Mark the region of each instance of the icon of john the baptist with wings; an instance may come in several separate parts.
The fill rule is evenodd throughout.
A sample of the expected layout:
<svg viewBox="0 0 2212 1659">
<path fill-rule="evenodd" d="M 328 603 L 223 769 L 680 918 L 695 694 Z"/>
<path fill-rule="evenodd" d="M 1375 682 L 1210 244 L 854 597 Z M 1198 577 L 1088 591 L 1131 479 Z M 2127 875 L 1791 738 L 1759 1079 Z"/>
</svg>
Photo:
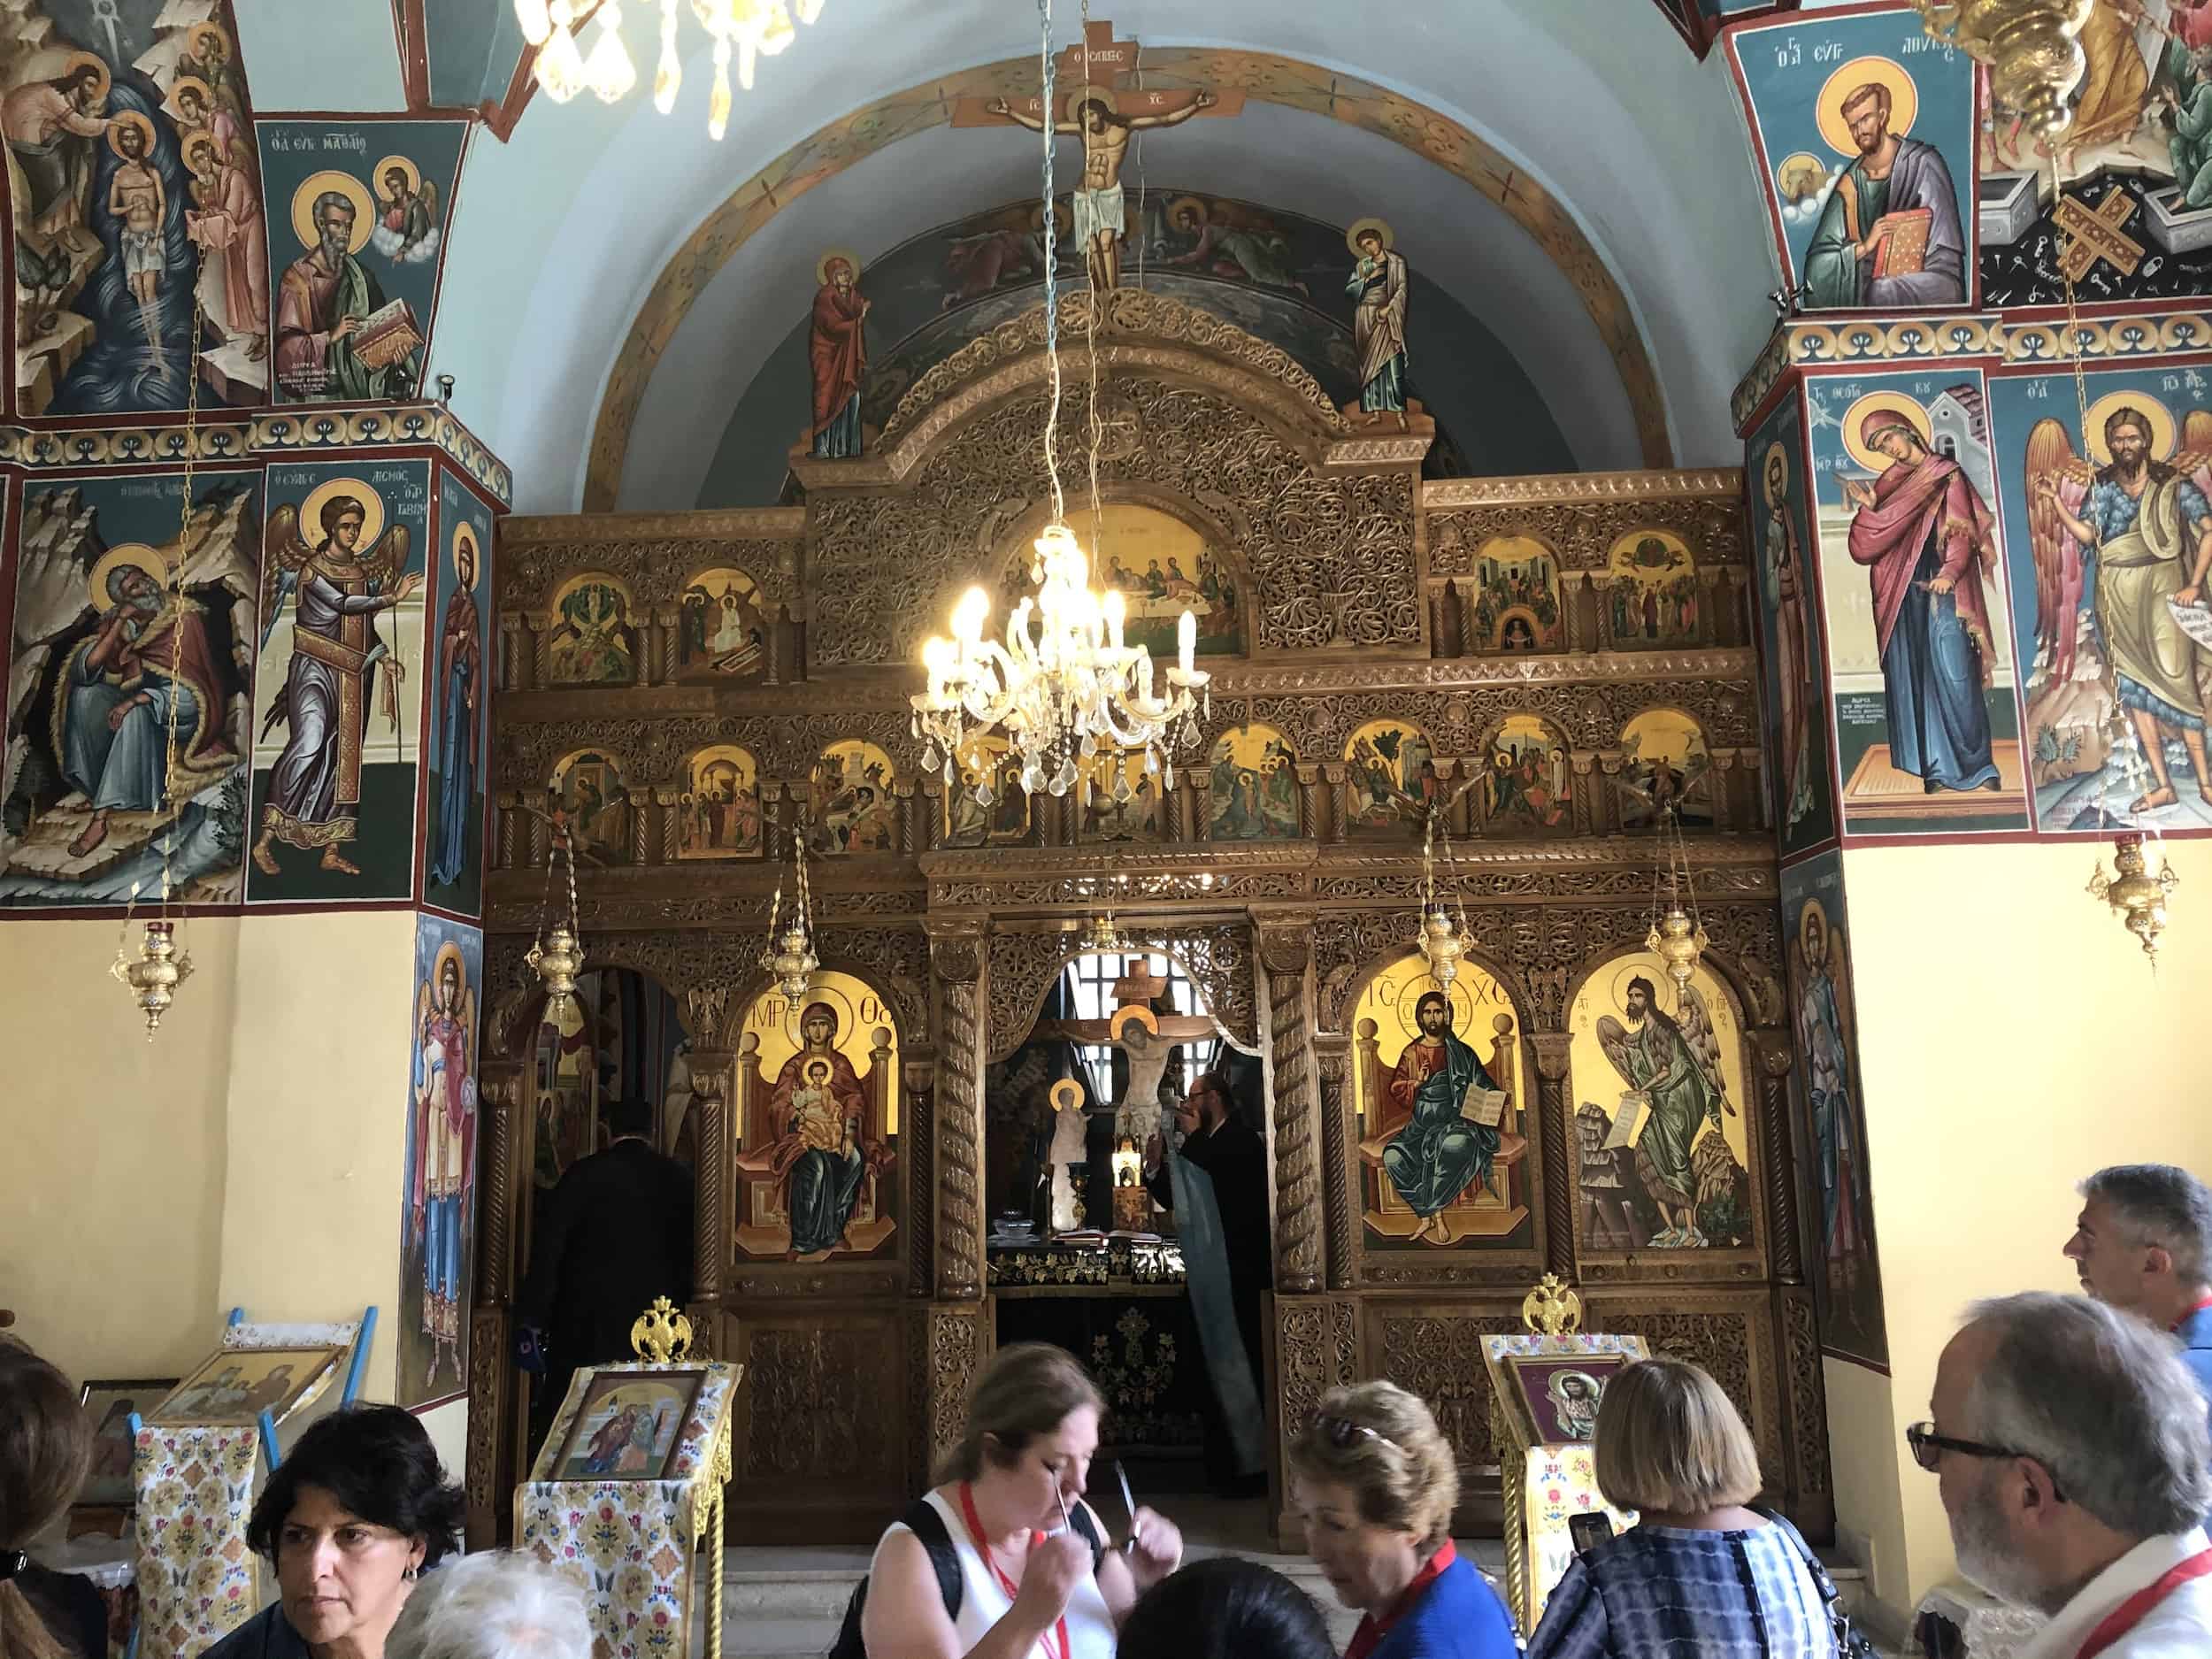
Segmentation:
<svg viewBox="0 0 2212 1659">
<path fill-rule="evenodd" d="M 291 661 L 285 683 L 264 718 L 262 736 L 288 726 L 290 734 L 273 772 L 253 863 L 266 876 L 279 875 L 274 843 L 321 851 L 321 869 L 344 874 L 361 873 L 339 850 L 357 835 L 363 764 L 373 694 L 381 678 L 383 708 L 397 742 L 402 725 L 397 687 L 404 671 L 376 628 L 376 616 L 411 597 L 422 586 L 422 574 L 406 571 L 411 536 L 403 524 L 384 528 L 381 496 L 357 479 L 339 479 L 319 487 L 298 507 L 281 505 L 272 513 L 262 595 L 264 648 L 288 599 L 297 600 Z"/>
<path fill-rule="evenodd" d="M 1719 1044 L 1704 998 L 1694 984 L 1683 988 L 1677 1016 L 1663 1011 L 1652 979 L 1638 973 L 1628 979 L 1621 1002 L 1628 1023 L 1601 1014 L 1594 1026 L 1599 1044 L 1631 1093 L 1620 1110 L 1648 1111 L 1632 1141 L 1637 1173 L 1664 1225 L 1649 1241 L 1651 1248 L 1704 1248 L 1710 1242 L 1697 1225 L 1701 1203 L 1712 1195 L 1722 1162 L 1731 1181 L 1736 1166 L 1720 1131 L 1723 1111 L 1733 1117 L 1737 1109 L 1727 1099 Z"/>
<path fill-rule="evenodd" d="M 2036 579 L 2038 651 L 2029 703 L 2039 787 L 2101 766 L 2102 746 L 2085 742 L 2081 756 L 2068 756 L 2062 727 L 2101 725 L 2115 703 L 2125 710 L 2148 768 L 2147 787 L 2131 788 L 2131 816 L 2179 805 L 2166 746 L 2177 735 L 2189 757 L 2200 810 L 2212 810 L 2204 731 L 2208 683 L 2212 683 L 2212 608 L 2207 608 L 2207 573 L 2212 564 L 2212 411 L 2189 411 L 2177 448 L 2174 416 L 2154 398 L 2122 390 L 2088 408 L 2083 434 L 2088 458 L 2077 457 L 2067 426 L 2054 418 L 2039 420 L 2030 433 L 2024 462 Z"/>
</svg>

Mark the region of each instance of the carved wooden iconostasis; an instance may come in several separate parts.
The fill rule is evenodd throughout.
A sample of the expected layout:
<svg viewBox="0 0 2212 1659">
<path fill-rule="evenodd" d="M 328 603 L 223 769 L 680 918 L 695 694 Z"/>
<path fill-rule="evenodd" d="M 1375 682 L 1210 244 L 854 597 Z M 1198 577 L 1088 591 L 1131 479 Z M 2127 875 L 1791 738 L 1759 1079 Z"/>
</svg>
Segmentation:
<svg viewBox="0 0 2212 1659">
<path fill-rule="evenodd" d="M 664 1079 L 663 1141 L 696 1160 L 700 1196 L 695 1321 L 714 1357 L 744 1363 L 730 1515 L 737 1537 L 872 1539 L 958 1432 L 965 1389 L 992 1340 L 984 1165 L 989 1068 L 1019 1048 L 1102 902 L 1143 948 L 1171 955 L 1229 1041 L 1262 1059 L 1277 1273 L 1266 1386 L 1275 1451 L 1329 1386 L 1384 1374 L 1431 1399 L 1466 1465 L 1495 1463 L 1479 1338 L 1518 1327 L 1522 1296 L 1547 1268 L 1581 1286 L 1593 1329 L 1632 1333 L 1709 1368 L 1747 1415 L 1773 1497 L 1818 1529 L 1832 1517 L 1819 1352 L 1793 1187 L 1776 856 L 1764 787 L 1738 472 L 1422 480 L 1428 427 L 1346 416 L 1284 352 L 1169 297 L 1123 289 L 1097 318 L 1103 568 L 1149 593 L 1151 551 L 1182 562 L 1169 589 L 1201 613 L 1212 705 L 1171 777 L 1144 777 L 1125 809 L 1022 793 L 986 749 L 926 775 L 907 708 L 921 644 L 966 586 L 1017 593 L 1047 497 L 1039 441 L 1049 392 L 1041 310 L 978 339 L 915 382 L 853 458 L 794 457 L 803 506 L 651 516 L 510 518 L 502 525 L 488 912 L 484 1251 L 474 1346 L 471 1491 L 507 1487 L 523 1432 L 508 1312 L 527 1245 L 517 1200 L 536 1160 L 538 1010 L 524 967 L 557 833 L 573 836 L 587 958 L 665 993 L 683 1025 L 681 1070 Z M 1448 1038 L 1406 964 L 1422 868 L 1419 818 L 1435 807 L 1449 824 L 1477 951 L 1451 995 Z M 1678 810 L 1711 949 L 1681 998 L 1644 951 L 1662 810 Z M 795 1011 L 757 967 L 771 892 L 804 815 L 825 987 Z M 1496 1133 L 1415 1146 L 1404 1106 L 1432 1069 L 1479 1065 L 1508 1098 Z M 1693 1079 L 1616 1133 L 1622 1096 L 1668 1067 L 1685 1045 Z M 1084 453 L 1087 370 L 1071 353 L 1060 452 Z M 833 1156 L 803 1132 L 815 1110 L 859 1130 Z M 1091 508 L 1071 479 L 1069 517 L 1088 541 Z"/>
</svg>

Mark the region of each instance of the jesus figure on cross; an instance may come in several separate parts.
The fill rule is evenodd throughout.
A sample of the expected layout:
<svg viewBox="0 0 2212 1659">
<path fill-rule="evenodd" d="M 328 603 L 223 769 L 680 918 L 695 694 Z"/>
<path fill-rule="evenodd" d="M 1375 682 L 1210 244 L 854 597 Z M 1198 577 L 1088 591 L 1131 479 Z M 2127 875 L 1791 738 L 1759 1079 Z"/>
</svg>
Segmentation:
<svg viewBox="0 0 2212 1659">
<path fill-rule="evenodd" d="M 1083 245 L 1088 278 L 1094 290 L 1108 290 L 1118 286 L 1119 243 L 1125 224 L 1121 173 L 1133 131 L 1179 125 L 1216 104 L 1214 94 L 1200 90 L 1192 102 L 1164 113 L 1133 116 L 1120 114 L 1109 94 L 1095 89 L 1084 94 L 1069 111 L 1070 119 L 1052 125 L 1054 134 L 1080 135 L 1085 151 L 1082 186 L 1072 192 L 1074 236 Z M 1045 131 L 1044 118 L 1011 105 L 1002 97 L 989 101 L 988 114 L 1014 120 L 1037 133 Z"/>
</svg>

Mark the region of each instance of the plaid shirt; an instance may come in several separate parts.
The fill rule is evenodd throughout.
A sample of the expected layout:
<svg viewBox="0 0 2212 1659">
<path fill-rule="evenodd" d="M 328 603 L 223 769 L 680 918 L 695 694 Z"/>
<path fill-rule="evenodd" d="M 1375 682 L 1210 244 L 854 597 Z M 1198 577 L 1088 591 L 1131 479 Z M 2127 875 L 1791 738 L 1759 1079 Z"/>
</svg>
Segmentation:
<svg viewBox="0 0 2212 1659">
<path fill-rule="evenodd" d="M 1527 1659 L 1834 1659 L 1837 1648 L 1831 1613 L 1804 1543 L 1778 1517 L 1766 1527 L 1747 1531 L 1690 1531 L 1640 1525 L 1575 1559 L 1548 1601 L 1542 1620 L 1527 1649 Z"/>
</svg>

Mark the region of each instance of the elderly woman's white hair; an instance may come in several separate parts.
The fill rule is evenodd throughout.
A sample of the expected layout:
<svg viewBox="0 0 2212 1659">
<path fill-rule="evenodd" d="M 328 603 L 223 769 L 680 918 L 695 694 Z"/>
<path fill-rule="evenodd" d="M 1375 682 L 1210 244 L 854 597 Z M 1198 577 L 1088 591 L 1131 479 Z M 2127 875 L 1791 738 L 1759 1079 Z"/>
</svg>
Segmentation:
<svg viewBox="0 0 2212 1659">
<path fill-rule="evenodd" d="M 386 1643 L 387 1659 L 590 1659 L 592 1639 L 582 1586 L 555 1568 L 511 1551 L 467 1555 L 425 1576 L 411 1592 Z"/>
</svg>

